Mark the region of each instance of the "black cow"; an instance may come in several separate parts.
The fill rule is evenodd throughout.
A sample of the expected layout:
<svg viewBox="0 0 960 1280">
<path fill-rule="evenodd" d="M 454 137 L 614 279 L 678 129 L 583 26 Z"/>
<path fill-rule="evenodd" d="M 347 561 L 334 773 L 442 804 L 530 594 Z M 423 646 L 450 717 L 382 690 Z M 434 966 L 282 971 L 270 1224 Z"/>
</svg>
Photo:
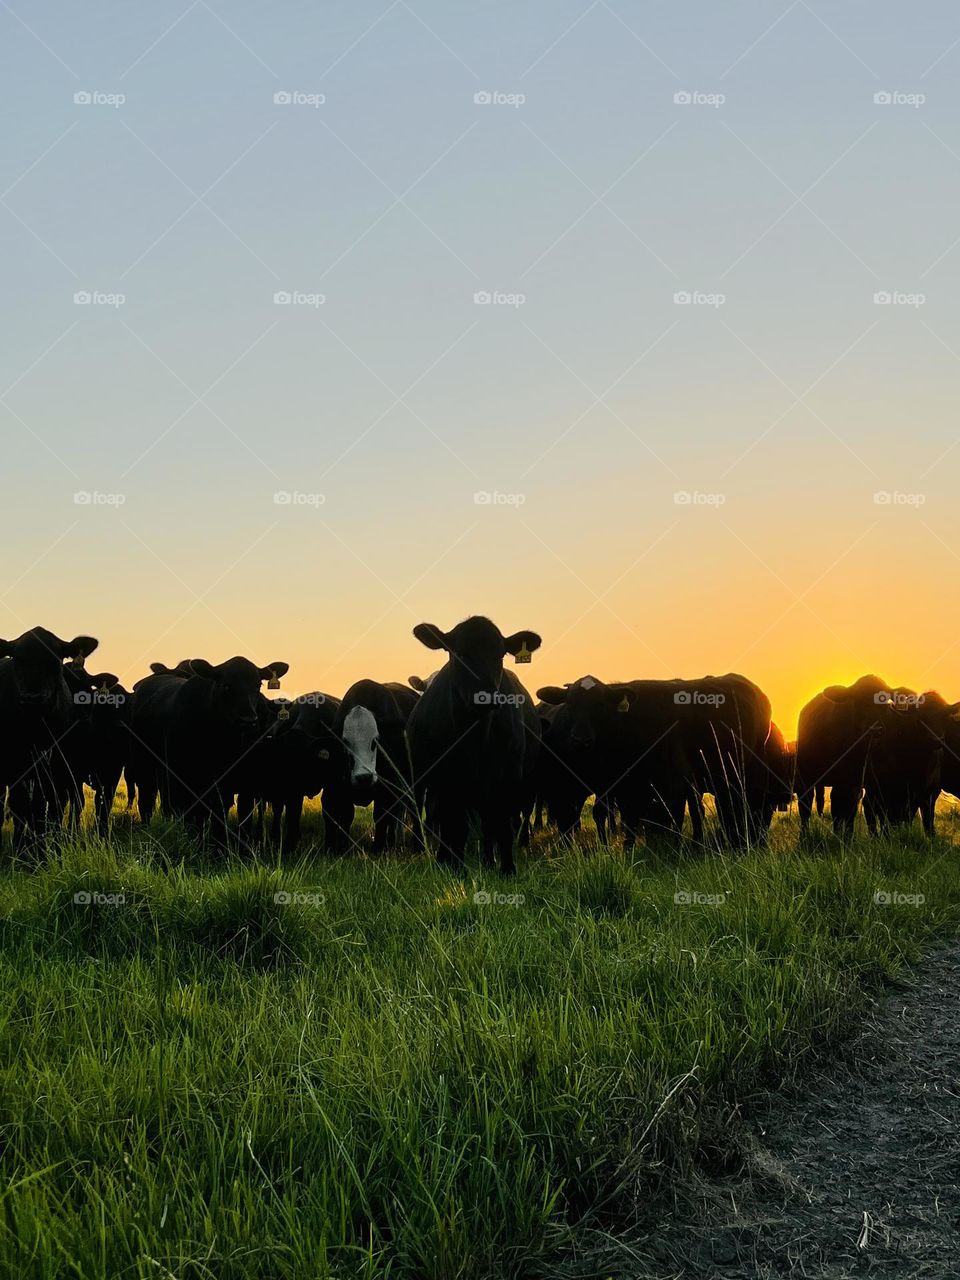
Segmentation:
<svg viewBox="0 0 960 1280">
<path fill-rule="evenodd" d="M 342 783 L 346 766 L 335 726 L 341 701 L 317 690 L 290 701 L 282 700 L 268 701 L 272 722 L 262 741 L 252 754 L 255 792 L 262 806 L 269 805 L 272 811 L 271 839 L 285 853 L 295 851 L 300 841 L 303 802 L 322 793 L 325 845 L 329 852 L 339 851 L 345 844 L 353 814 L 353 804 Z"/>
<path fill-rule="evenodd" d="M 800 712 L 796 753 L 796 788 L 802 834 L 806 833 L 816 794 L 820 811 L 822 788 L 831 787 L 830 808 L 833 827 L 838 834 L 851 836 L 864 784 L 864 777 L 868 757 L 885 721 L 883 713 L 892 692 L 891 687 L 876 675 L 865 675 L 848 687 L 836 685 L 826 688 L 807 703 Z"/>
<path fill-rule="evenodd" d="M 373 850 L 379 852 L 400 844 L 405 817 L 414 813 L 411 771 L 405 733 L 406 725 L 420 698 L 412 689 L 398 683 L 381 683 L 367 679 L 355 683 L 343 696 L 336 722 L 336 733 L 343 747 L 345 774 L 343 781 L 355 806 L 373 804 L 374 835 Z"/>
<path fill-rule="evenodd" d="M 764 791 L 759 826 L 761 833 L 769 829 L 774 811 L 788 811 L 794 795 L 796 756 L 795 746 L 786 742 L 782 732 L 776 724 L 771 722 L 769 734 L 762 753 L 765 772 L 763 777 Z"/>
<path fill-rule="evenodd" d="M 84 806 L 83 785 L 87 784 L 94 792 L 94 811 L 97 828 L 101 835 L 106 836 L 115 795 L 128 758 L 130 695 L 114 674 L 106 672 L 91 675 L 75 662 L 64 667 L 64 675 L 72 697 L 74 725 L 64 739 L 65 752 L 56 769 L 59 814 L 68 807 L 70 826 L 79 826 Z"/>
<path fill-rule="evenodd" d="M 73 704 L 62 666 L 67 659 L 81 664 L 97 647 L 98 640 L 82 635 L 66 642 L 47 629 L 36 627 L 12 641 L 0 640 L 0 794 L 8 789 L 15 852 L 21 848 L 28 832 L 37 837 L 45 824 L 47 811 L 56 814 L 58 801 L 57 778 L 63 776 L 67 738 L 76 724 Z"/>
<path fill-rule="evenodd" d="M 949 704 L 934 690 L 919 695 L 906 687 L 896 687 L 881 708 L 882 731 L 873 743 L 867 759 L 864 780 L 864 815 L 872 835 L 893 825 L 911 824 L 919 811 L 924 831 L 931 836 L 935 834 L 935 803 L 941 789 L 941 775 L 946 734 L 960 710 L 960 703 Z"/>
<path fill-rule="evenodd" d="M 659 831 L 674 839 L 679 835 L 687 800 L 689 772 L 671 690 L 664 681 L 634 681 L 607 684 L 588 676 L 565 687 L 547 686 L 537 692 L 546 703 L 565 708 L 568 716 L 566 735 L 573 772 L 596 797 L 595 817 L 600 833 L 604 815 L 615 805 L 620 809 L 626 850 L 632 848 L 640 832 Z"/>
<path fill-rule="evenodd" d="M 575 741 L 572 734 L 573 719 L 564 690 L 579 687 L 589 688 L 599 683 L 594 677 L 587 675 L 560 690 L 549 686 L 536 694 L 541 700 L 535 707 L 541 726 L 541 743 L 536 780 L 537 824 L 541 824 L 544 810 L 557 827 L 561 837 L 568 838 L 580 830 L 583 807 L 590 795 L 599 789 L 596 778 L 596 764 L 590 749 Z M 594 816 L 601 842 L 606 840 L 605 826 L 607 810 L 599 797 L 595 805 Z"/>
<path fill-rule="evenodd" d="M 189 677 L 165 670 L 142 681 L 135 687 L 131 720 L 133 771 L 139 791 L 141 820 L 148 823 L 159 790 L 165 811 L 197 828 L 209 823 L 213 840 L 222 846 L 226 841 L 226 816 L 243 781 L 242 767 L 246 755 L 254 749 L 263 732 L 259 700 L 262 681 L 283 675 L 289 670 L 287 663 L 275 662 L 261 668 L 239 656 L 215 666 L 203 659 L 189 660 Z"/>
<path fill-rule="evenodd" d="M 413 708 L 407 726 L 417 810 L 426 802 L 427 823 L 438 844 L 440 860 L 459 866 L 463 862 L 471 814 L 479 818 L 484 858 L 492 863 L 498 855 L 503 872 L 514 872 L 513 845 L 523 822 L 523 815 L 532 812 L 540 731 L 532 700 L 517 678 L 502 667 L 505 653 L 524 659 L 541 646 L 541 636 L 524 630 L 507 637 L 487 618 L 473 615 L 446 633 L 434 624 L 419 623 L 412 633 L 430 650 L 445 650 L 449 658 Z"/>
<path fill-rule="evenodd" d="M 586 679 L 564 688 L 550 687 L 538 691 L 545 701 L 568 704 L 572 718 L 570 737 L 577 755 L 577 768 L 603 805 L 620 807 L 626 847 L 632 847 L 640 827 L 661 828 L 673 840 L 680 830 L 685 806 L 689 806 L 695 840 L 703 839 L 702 794 L 714 794 L 720 826 L 729 842 L 737 847 L 759 837 L 766 791 L 764 749 L 770 727 L 770 703 L 753 682 L 732 674 L 687 681 L 642 680 L 611 684 Z"/>
</svg>

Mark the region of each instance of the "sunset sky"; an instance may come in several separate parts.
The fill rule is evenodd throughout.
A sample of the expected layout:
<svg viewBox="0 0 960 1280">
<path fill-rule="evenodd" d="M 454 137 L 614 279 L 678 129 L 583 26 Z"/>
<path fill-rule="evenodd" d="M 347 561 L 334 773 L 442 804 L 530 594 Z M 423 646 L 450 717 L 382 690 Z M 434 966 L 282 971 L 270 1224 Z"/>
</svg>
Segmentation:
<svg viewBox="0 0 960 1280">
<path fill-rule="evenodd" d="M 2 462 L 0 635 L 39 625 L 101 638 L 92 667 L 136 680 L 152 661 L 194 656 L 289 661 L 285 692 L 342 691 L 359 676 L 399 680 L 437 665 L 410 632 L 423 619 L 448 627 L 471 612 L 542 633 L 543 647 L 522 675 L 531 688 L 577 678 L 671 677 L 740 670 L 763 686 L 789 735 L 807 696 L 867 672 L 960 698 L 959 380 L 960 376 L 960 8 L 939 0 L 911 9 L 894 2 L 487 0 L 113 4 L 96 0 L 0 8 L 0 63 L 9 115 L 2 139 Z"/>
</svg>

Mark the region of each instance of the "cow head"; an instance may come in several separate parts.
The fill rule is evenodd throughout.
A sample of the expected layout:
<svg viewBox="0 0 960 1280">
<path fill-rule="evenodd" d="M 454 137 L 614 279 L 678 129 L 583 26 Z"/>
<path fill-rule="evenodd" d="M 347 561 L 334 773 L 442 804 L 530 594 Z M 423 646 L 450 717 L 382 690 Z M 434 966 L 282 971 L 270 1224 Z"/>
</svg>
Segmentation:
<svg viewBox="0 0 960 1280">
<path fill-rule="evenodd" d="M 380 749 L 382 736 L 393 742 L 400 740 L 404 723 L 404 718 L 391 691 L 375 681 L 363 680 L 356 683 L 344 696 L 338 720 L 338 735 L 344 748 L 350 774 L 350 781 L 356 803 L 369 803 L 372 793 L 383 771 L 381 758 L 383 753 Z M 393 766 L 398 768 L 400 761 L 394 761 Z"/>
<path fill-rule="evenodd" d="M 283 676 L 289 671 L 289 664 L 282 662 L 274 662 L 264 667 L 259 667 L 243 657 L 234 657 L 216 666 L 201 658 L 189 661 L 190 674 L 212 683 L 215 713 L 219 722 L 234 729 L 253 732 L 258 727 L 260 720 L 260 689 L 263 681 Z"/>
<path fill-rule="evenodd" d="M 458 624 L 450 632 L 443 632 L 436 624 L 420 623 L 412 630 L 416 638 L 429 649 L 446 651 L 448 655 L 447 669 L 452 670 L 454 692 L 458 700 L 480 711 L 488 710 L 496 704 L 503 676 L 504 655 L 529 655 L 541 646 L 541 637 L 531 631 L 519 631 L 506 638 L 488 618 L 473 616 Z"/>
<path fill-rule="evenodd" d="M 44 710 L 53 708 L 63 696 L 64 685 L 63 664 L 68 659 L 81 668 L 84 660 L 98 647 L 98 640 L 87 636 L 78 636 L 70 641 L 64 641 L 46 629 L 37 627 L 12 641 L 0 640 L 0 658 L 10 658 L 13 683 L 20 706 L 25 709 Z"/>
<path fill-rule="evenodd" d="M 891 708 L 891 696 L 894 691 L 885 681 L 873 675 L 865 675 L 849 686 L 834 685 L 824 689 L 821 696 L 838 710 L 850 733 L 857 739 L 873 740 L 879 736 L 890 722 L 887 713 Z"/>
<path fill-rule="evenodd" d="M 629 709 L 631 694 L 627 686 L 606 684 L 589 675 L 562 686 L 547 686 L 536 691 L 539 699 L 551 705 L 566 705 L 569 717 L 569 742 L 574 751 L 588 753 L 595 749 L 599 736 L 603 735 L 612 716 L 620 714 L 624 708 Z"/>
</svg>

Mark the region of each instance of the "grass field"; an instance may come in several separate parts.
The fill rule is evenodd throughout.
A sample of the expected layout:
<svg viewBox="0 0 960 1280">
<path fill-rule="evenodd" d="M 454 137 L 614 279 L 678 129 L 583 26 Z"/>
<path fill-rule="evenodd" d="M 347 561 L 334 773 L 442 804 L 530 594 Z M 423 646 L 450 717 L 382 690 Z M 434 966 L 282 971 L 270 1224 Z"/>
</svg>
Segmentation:
<svg viewBox="0 0 960 1280">
<path fill-rule="evenodd" d="M 617 1274 L 616 1247 L 665 1180 L 678 1178 L 698 1153 L 720 1160 L 729 1108 L 759 1084 L 794 1075 L 808 1055 L 856 1020 L 865 993 L 960 921 L 955 818 L 945 817 L 939 841 L 861 841 L 844 850 L 826 835 L 810 850 L 798 851 L 795 818 L 778 819 L 768 848 L 736 859 L 716 853 L 625 857 L 613 848 L 561 852 L 542 839 L 509 881 L 473 865 L 462 878 L 417 857 L 329 861 L 306 852 L 295 864 L 268 868 L 192 860 L 179 831 L 119 822 L 110 846 L 85 836 L 35 875 L 5 871 L 0 879 L 0 989 L 4 991 L 0 1069 L 0 1163 L 3 1175 L 0 1264 L 2 1277 L 351 1278 L 438 1280 Z M 925 901 L 875 902 L 877 890 Z"/>
</svg>

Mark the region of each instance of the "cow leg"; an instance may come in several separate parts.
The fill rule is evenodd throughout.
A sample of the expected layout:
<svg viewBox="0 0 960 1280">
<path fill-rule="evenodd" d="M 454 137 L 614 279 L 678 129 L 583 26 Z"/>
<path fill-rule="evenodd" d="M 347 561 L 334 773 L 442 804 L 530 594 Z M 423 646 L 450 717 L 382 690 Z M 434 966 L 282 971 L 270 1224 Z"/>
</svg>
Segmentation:
<svg viewBox="0 0 960 1280">
<path fill-rule="evenodd" d="M 292 853 L 298 848 L 300 842 L 303 805 L 303 797 L 291 795 L 281 802 L 284 818 L 282 830 L 281 855 Z"/>
<path fill-rule="evenodd" d="M 603 795 L 595 795 L 593 814 L 595 825 L 597 830 L 599 843 L 603 845 L 607 844 L 607 824 L 610 817 L 610 813 L 606 799 Z"/>
<path fill-rule="evenodd" d="M 817 816 L 822 817 L 825 809 L 825 787 L 822 783 L 815 787 L 815 798 Z"/>
<path fill-rule="evenodd" d="M 813 810 L 814 788 L 800 788 L 797 792 L 801 836 L 805 835 L 808 830 L 810 818 Z M 818 813 L 822 813 L 822 809 L 818 809 Z M 822 788 L 818 789 L 822 792 Z"/>
<path fill-rule="evenodd" d="M 152 780 L 140 782 L 137 787 L 137 802 L 140 818 L 141 825 L 149 825 L 152 820 L 156 806 L 158 795 L 158 789 Z"/>
<path fill-rule="evenodd" d="M 436 807 L 438 849 L 437 858 L 440 863 L 456 868 L 462 868 L 464 864 L 468 822 L 466 809 L 461 805 L 442 800 Z"/>
<path fill-rule="evenodd" d="M 704 838 L 704 820 L 705 816 L 702 795 L 697 787 L 689 783 L 686 788 L 686 807 L 689 813 L 691 824 L 691 836 L 695 844 L 702 845 Z"/>
<path fill-rule="evenodd" d="M 857 787 L 839 787 L 834 786 L 831 791 L 831 816 L 834 832 L 845 839 L 853 836 L 856 813 L 862 794 L 862 789 Z"/>
<path fill-rule="evenodd" d="M 935 837 L 935 804 L 940 791 L 934 791 L 925 795 L 919 803 L 920 817 L 925 834 L 930 837 Z"/>
<path fill-rule="evenodd" d="M 354 807 L 351 795 L 346 789 L 325 787 L 322 796 L 322 811 L 324 822 L 325 849 L 328 853 L 335 854 L 345 853 L 349 849 L 350 833 L 354 815 Z"/>
</svg>

